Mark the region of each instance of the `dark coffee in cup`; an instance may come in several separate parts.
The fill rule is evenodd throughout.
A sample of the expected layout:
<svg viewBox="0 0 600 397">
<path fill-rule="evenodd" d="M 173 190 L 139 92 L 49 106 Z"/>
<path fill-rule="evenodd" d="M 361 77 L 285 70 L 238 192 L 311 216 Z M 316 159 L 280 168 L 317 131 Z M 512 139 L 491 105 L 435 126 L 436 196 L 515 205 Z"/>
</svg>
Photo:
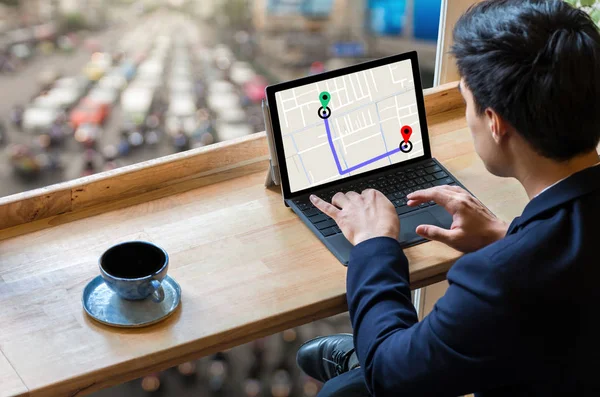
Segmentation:
<svg viewBox="0 0 600 397">
<path fill-rule="evenodd" d="M 141 241 L 132 241 L 115 245 L 107 250 L 100 258 L 100 270 L 103 278 L 107 285 L 120 296 L 125 299 L 136 300 L 144 299 L 151 295 L 154 300 L 160 303 L 164 298 L 164 292 L 161 287 L 161 283 L 167 273 L 168 265 L 168 256 L 165 250 L 149 242 Z"/>
</svg>

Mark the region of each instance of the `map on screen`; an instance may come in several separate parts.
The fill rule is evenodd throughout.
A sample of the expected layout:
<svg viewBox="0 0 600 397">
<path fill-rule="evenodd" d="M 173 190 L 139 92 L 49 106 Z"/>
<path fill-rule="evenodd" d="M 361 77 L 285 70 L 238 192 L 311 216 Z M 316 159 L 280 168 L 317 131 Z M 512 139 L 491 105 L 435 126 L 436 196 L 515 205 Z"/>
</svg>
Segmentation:
<svg viewBox="0 0 600 397">
<path fill-rule="evenodd" d="M 275 93 L 276 100 L 291 192 L 295 192 L 368 171 L 423 156 L 424 150 L 413 77 L 412 64 L 410 60 L 400 62 L 358 72 Z"/>
</svg>

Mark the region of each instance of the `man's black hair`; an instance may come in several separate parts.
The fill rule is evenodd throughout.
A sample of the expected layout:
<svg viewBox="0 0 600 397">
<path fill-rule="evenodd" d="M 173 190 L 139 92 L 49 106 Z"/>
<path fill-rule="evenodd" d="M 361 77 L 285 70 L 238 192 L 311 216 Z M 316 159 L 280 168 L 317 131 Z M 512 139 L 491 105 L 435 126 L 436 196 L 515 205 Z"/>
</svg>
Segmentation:
<svg viewBox="0 0 600 397">
<path fill-rule="evenodd" d="M 595 149 L 600 140 L 600 36 L 597 26 L 586 13 L 560 0 L 487 0 L 472 6 L 459 20 L 454 29 L 454 43 L 451 51 L 456 59 L 460 75 L 473 94 L 479 115 L 489 107 L 494 110 L 515 128 L 540 155 L 560 161 L 566 160 Z"/>
</svg>

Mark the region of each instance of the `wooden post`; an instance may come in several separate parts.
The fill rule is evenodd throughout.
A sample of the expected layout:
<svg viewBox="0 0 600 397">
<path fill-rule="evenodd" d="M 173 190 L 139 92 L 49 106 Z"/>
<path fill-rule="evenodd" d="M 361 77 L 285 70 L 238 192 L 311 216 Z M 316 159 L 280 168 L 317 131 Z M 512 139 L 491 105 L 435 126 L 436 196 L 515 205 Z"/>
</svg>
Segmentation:
<svg viewBox="0 0 600 397">
<path fill-rule="evenodd" d="M 444 84 L 453 81 L 459 80 L 459 74 L 454 61 L 449 53 L 450 48 L 452 44 L 452 32 L 457 21 L 464 12 L 472 5 L 481 0 L 442 0 L 440 23 L 438 38 L 435 75 L 434 80 L 434 86 Z"/>
</svg>

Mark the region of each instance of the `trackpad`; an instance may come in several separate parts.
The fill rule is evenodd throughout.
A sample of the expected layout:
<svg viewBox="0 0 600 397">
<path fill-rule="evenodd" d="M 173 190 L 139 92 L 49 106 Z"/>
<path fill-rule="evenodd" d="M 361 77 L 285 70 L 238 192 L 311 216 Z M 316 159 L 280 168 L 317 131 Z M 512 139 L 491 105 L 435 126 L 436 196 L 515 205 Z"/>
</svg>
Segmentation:
<svg viewBox="0 0 600 397">
<path fill-rule="evenodd" d="M 406 217 L 400 217 L 400 224 L 401 230 L 400 234 L 399 239 L 401 243 L 410 243 L 415 240 L 422 239 L 415 231 L 418 226 L 424 224 L 434 225 L 442 227 L 439 221 L 427 211 L 424 211 L 417 214 Z"/>
</svg>

